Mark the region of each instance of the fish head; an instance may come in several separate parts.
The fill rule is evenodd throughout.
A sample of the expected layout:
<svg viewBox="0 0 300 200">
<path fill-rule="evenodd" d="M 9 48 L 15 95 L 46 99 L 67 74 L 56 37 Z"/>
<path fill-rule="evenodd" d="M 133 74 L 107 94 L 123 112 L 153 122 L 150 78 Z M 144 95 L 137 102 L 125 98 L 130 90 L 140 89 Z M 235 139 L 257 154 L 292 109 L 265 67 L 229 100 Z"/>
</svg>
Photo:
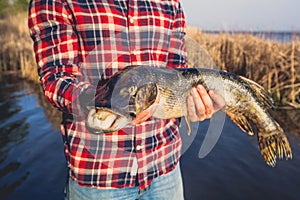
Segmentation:
<svg viewBox="0 0 300 200">
<path fill-rule="evenodd" d="M 145 110 L 153 104 L 157 98 L 158 90 L 157 85 L 153 82 L 147 69 L 143 67 L 135 67 L 128 70 L 124 70 L 110 78 L 104 85 L 103 84 L 95 98 L 94 106 L 90 106 L 89 116 L 86 124 L 90 132 L 97 133 L 99 132 L 104 133 L 116 131 L 122 128 L 131 122 L 141 112 Z"/>
<path fill-rule="evenodd" d="M 149 71 L 147 67 L 133 67 L 118 75 L 117 80 L 116 78 L 112 85 L 114 86 L 110 88 L 110 93 L 107 97 L 107 108 L 109 108 L 115 112 L 120 114 L 132 120 L 142 111 L 146 109 L 153 104 L 157 96 L 158 90 L 157 86 L 153 81 L 152 75 L 150 71 Z"/>
</svg>

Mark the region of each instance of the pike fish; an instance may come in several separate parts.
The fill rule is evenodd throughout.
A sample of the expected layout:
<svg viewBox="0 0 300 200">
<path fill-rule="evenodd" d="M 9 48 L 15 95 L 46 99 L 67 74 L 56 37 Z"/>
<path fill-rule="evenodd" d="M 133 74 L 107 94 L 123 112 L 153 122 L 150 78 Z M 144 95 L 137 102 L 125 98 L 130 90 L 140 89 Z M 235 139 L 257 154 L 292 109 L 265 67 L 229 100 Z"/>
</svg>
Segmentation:
<svg viewBox="0 0 300 200">
<path fill-rule="evenodd" d="M 186 101 L 192 87 L 201 84 L 208 90 L 213 90 L 223 97 L 225 101 L 224 111 L 230 119 L 238 125 L 242 130 L 250 135 L 257 135 L 258 144 L 261 154 L 268 165 L 275 166 L 277 158 L 292 159 L 292 152 L 287 138 L 279 124 L 272 118 L 268 111 L 273 105 L 273 100 L 261 86 L 255 82 L 244 77 L 231 73 L 212 69 L 196 68 L 175 69 L 167 68 L 157 68 L 145 66 L 126 67 L 105 82 L 97 86 L 101 88 L 95 98 L 94 105 L 90 105 L 90 109 L 86 124 L 86 126 L 93 134 L 107 133 L 116 131 L 126 126 L 141 112 L 145 110 L 154 103 L 158 94 L 160 95 L 160 100 L 156 110 L 153 116 L 157 118 L 162 119 L 185 117 L 189 130 L 189 124 Z"/>
</svg>

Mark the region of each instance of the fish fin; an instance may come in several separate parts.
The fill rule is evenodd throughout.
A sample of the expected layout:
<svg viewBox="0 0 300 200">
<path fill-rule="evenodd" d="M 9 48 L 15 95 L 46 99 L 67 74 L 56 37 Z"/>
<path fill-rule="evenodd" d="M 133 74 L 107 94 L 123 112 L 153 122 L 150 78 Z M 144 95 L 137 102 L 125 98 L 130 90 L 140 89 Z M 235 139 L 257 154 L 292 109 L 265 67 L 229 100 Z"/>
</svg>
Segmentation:
<svg viewBox="0 0 300 200">
<path fill-rule="evenodd" d="M 252 128 L 253 127 L 253 123 L 244 116 L 240 115 L 236 115 L 236 114 L 230 112 L 226 112 L 227 116 L 237 125 L 245 132 L 249 134 L 249 135 L 253 135 L 255 134 L 254 130 L 256 129 Z"/>
<path fill-rule="evenodd" d="M 139 87 L 135 95 L 133 96 L 131 96 L 130 102 L 134 102 L 134 106 L 135 114 L 137 115 L 142 112 L 146 110 L 157 101 L 158 96 L 158 92 L 159 90 L 157 84 L 153 83 L 148 83 L 144 85 L 140 87 Z"/>
<path fill-rule="evenodd" d="M 273 108 L 274 106 L 274 102 L 270 95 L 262 86 L 255 82 L 247 78 L 240 76 L 238 77 L 240 78 L 248 84 L 252 89 L 257 97 L 263 105 L 268 107 L 269 108 Z"/>
<path fill-rule="evenodd" d="M 189 117 L 186 115 L 185 114 L 184 118 L 186 122 L 187 128 L 187 132 L 190 137 L 191 132 L 191 129 Z"/>
<path fill-rule="evenodd" d="M 276 163 L 276 158 L 278 157 L 282 160 L 284 156 L 286 160 L 291 159 L 292 159 L 292 151 L 288 141 L 286 137 L 283 132 L 282 128 L 276 123 L 277 127 L 277 130 L 271 134 L 267 133 L 259 133 L 258 136 L 258 143 L 260 150 L 260 152 L 264 159 L 268 165 L 274 167 Z"/>
</svg>

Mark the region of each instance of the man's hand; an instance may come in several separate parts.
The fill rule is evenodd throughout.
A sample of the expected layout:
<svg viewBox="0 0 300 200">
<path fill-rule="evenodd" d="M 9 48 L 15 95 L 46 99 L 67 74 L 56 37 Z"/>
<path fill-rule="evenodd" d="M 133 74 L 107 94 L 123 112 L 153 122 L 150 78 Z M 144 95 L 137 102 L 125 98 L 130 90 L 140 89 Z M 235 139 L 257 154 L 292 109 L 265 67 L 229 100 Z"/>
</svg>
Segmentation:
<svg viewBox="0 0 300 200">
<path fill-rule="evenodd" d="M 213 114 L 221 109 L 225 106 L 225 101 L 222 96 L 213 91 L 211 91 L 207 92 L 205 88 L 201 85 L 197 85 L 196 87 L 192 88 L 191 93 L 188 97 L 187 102 L 187 108 L 188 112 L 189 120 L 193 122 L 200 121 L 211 118 Z"/>
</svg>

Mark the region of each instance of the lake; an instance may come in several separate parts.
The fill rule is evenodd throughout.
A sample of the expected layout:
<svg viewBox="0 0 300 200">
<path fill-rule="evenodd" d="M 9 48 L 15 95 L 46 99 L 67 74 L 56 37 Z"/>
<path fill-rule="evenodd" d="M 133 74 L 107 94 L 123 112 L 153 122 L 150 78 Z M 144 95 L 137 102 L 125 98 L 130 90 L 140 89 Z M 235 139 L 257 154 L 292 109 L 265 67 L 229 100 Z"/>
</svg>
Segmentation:
<svg viewBox="0 0 300 200">
<path fill-rule="evenodd" d="M 66 165 L 63 150 L 63 143 L 58 126 L 61 115 L 48 105 L 39 91 L 39 87 L 22 80 L 17 81 L 8 77 L 1 81 L 0 90 L 0 107 L 1 111 L 0 122 L 0 199 L 8 199 L 12 200 L 21 199 L 63 199 L 63 191 L 66 174 Z M 267 166 L 259 153 L 255 136 L 251 137 L 244 133 L 233 123 L 227 118 L 220 138 L 210 153 L 201 159 L 197 156 L 209 125 L 209 120 L 200 123 L 197 134 L 189 136 L 183 136 L 183 141 L 194 141 L 181 158 L 181 167 L 184 184 L 185 196 L 187 200 L 242 199 L 276 199 L 295 200 L 300 198 L 300 135 L 298 129 L 290 128 L 287 134 L 293 150 L 293 159 L 288 161 L 279 161 L 274 168 Z M 285 127 L 291 127 L 289 122 L 285 122 Z"/>
<path fill-rule="evenodd" d="M 266 40 L 274 41 L 284 43 L 290 43 L 293 41 L 299 41 L 300 37 L 300 32 L 298 31 L 225 31 L 225 33 L 234 34 L 249 34 L 257 37 L 261 39 Z M 203 31 L 204 33 L 211 34 L 219 34 L 223 32 L 221 31 Z"/>
</svg>

